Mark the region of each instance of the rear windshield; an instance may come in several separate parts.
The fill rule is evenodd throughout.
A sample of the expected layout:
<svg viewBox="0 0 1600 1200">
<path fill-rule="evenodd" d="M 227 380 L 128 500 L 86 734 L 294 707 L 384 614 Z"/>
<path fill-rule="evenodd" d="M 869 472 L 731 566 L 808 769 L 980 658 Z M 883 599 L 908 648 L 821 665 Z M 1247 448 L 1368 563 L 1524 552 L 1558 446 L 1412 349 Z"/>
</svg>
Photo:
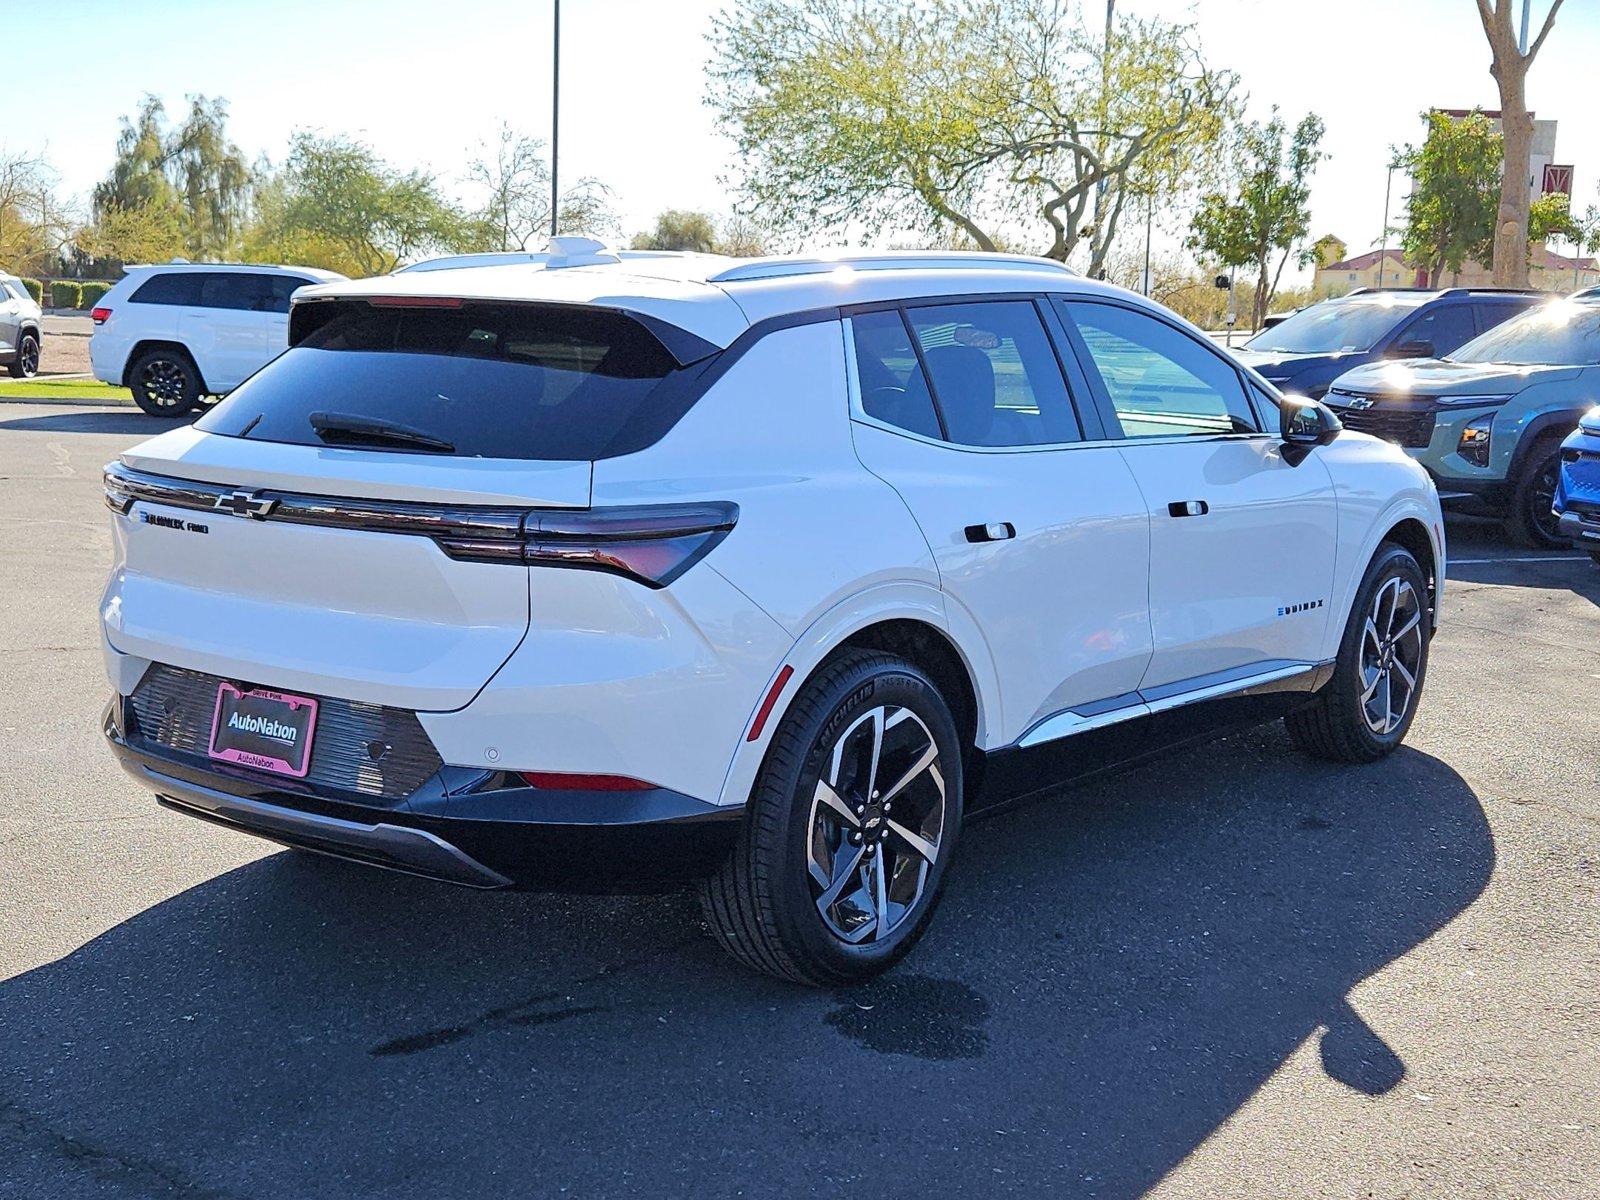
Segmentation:
<svg viewBox="0 0 1600 1200">
<path fill-rule="evenodd" d="M 244 383 L 196 424 L 205 432 L 274 442 L 474 457 L 578 461 L 615 456 L 649 446 L 669 429 L 689 403 L 687 381 L 703 364 L 683 370 L 648 328 L 625 314 L 600 309 L 543 305 L 471 303 L 445 308 L 378 307 L 362 301 L 318 302 L 310 313 L 297 311 L 296 330 L 312 327 L 299 342 Z"/>
</svg>

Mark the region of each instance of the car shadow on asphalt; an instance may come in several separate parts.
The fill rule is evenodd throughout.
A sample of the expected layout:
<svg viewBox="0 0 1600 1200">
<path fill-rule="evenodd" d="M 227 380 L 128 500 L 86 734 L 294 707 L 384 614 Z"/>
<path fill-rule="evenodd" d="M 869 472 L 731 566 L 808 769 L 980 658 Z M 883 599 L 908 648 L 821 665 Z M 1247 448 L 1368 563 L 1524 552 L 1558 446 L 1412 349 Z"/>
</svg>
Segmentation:
<svg viewBox="0 0 1600 1200">
<path fill-rule="evenodd" d="M 1488 584 L 1528 588 L 1571 591 L 1600 606 L 1600 569 L 1580 550 L 1572 546 L 1540 551 L 1511 545 L 1498 522 L 1465 515 L 1453 515 L 1447 519 L 1447 591 L 1451 584 Z"/>
<path fill-rule="evenodd" d="M 1483 891 L 1495 865 L 1491 834 L 1472 788 L 1444 762 L 1409 748 L 1370 768 L 1339 767 L 1298 757 L 1275 725 L 1096 780 L 970 827 L 935 926 L 907 962 L 876 983 L 832 993 L 800 990 L 740 971 L 710 943 L 687 896 L 594 898 L 474 893 L 294 853 L 271 854 L 140 912 L 61 959 L 0 986 L 0 1168 L 45 1195 L 59 1172 L 85 1171 L 135 1190 L 276 1196 L 808 1194 L 862 1186 L 887 1195 L 1141 1195 L 1200 1145 L 1310 1038 L 1329 1086 L 1380 1097 L 1404 1079 L 1406 1045 L 1363 1021 L 1350 989 L 1448 924 Z M 184 836 L 235 836 L 178 825 Z"/>
<path fill-rule="evenodd" d="M 0 421 L 0 431 L 20 431 L 153 436 L 179 426 L 192 423 L 193 417 L 187 416 L 180 418 L 154 417 L 137 410 L 121 411 L 91 411 L 51 414 Z"/>
</svg>

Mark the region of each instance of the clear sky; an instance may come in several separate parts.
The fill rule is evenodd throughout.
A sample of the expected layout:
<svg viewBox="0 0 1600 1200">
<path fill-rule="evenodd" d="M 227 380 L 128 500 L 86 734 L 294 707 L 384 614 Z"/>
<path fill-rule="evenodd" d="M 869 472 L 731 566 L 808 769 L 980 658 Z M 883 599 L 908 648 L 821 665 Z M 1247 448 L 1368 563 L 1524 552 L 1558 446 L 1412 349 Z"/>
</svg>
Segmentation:
<svg viewBox="0 0 1600 1200">
<path fill-rule="evenodd" d="M 30 101 L 8 103 L 0 147 L 45 151 L 69 189 L 84 195 L 109 167 L 119 118 L 152 91 L 177 112 L 189 92 L 227 98 L 233 138 L 249 154 L 281 158 L 291 130 L 307 128 L 358 134 L 399 166 L 426 165 L 454 182 L 477 145 L 502 122 L 547 137 L 550 117 L 550 11 L 546 0 L 11 0 L 0 3 L 8 45 L 28 47 L 40 71 L 7 70 L 9 82 L 29 90 Z M 1276 103 L 1292 121 L 1310 109 L 1325 118 L 1327 152 L 1313 189 L 1315 231 L 1339 234 L 1355 252 L 1375 244 L 1381 225 L 1388 146 L 1419 138 L 1425 107 L 1498 106 L 1474 0 L 1119 0 L 1119 8 L 1197 22 L 1207 59 L 1240 72 L 1256 116 Z M 722 0 L 564 0 L 563 16 L 561 175 L 597 177 L 613 187 L 625 234 L 636 232 L 665 206 L 726 210 L 730 152 L 704 103 L 706 34 Z M 1576 164 L 1576 206 L 1600 201 L 1600 121 L 1595 112 L 1595 72 L 1600 69 L 1600 0 L 1569 0 L 1531 76 L 1530 103 L 1540 117 L 1558 117 L 1557 159 Z M 1533 0 L 1536 25 L 1550 0 Z"/>
</svg>

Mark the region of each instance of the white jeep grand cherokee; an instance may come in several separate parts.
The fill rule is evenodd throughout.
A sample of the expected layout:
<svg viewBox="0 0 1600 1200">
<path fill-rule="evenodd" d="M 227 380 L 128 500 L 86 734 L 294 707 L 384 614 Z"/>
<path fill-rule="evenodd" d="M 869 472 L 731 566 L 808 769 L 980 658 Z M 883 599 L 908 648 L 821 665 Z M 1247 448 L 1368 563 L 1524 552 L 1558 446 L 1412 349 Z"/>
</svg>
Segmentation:
<svg viewBox="0 0 1600 1200">
<path fill-rule="evenodd" d="M 332 283 L 296 293 L 287 351 L 197 422 L 130 449 L 105 471 L 116 559 L 101 609 L 113 695 L 104 731 L 127 769 L 169 808 L 287 844 L 475 886 L 592 890 L 698 880 L 711 928 L 747 965 L 808 984 L 843 982 L 885 969 L 926 927 L 965 820 L 984 807 L 1205 732 L 1284 716 L 1296 744 L 1321 757 L 1371 763 L 1396 748 L 1416 712 L 1444 578 L 1440 510 L 1426 474 L 1394 446 L 1341 428 L 1321 405 L 1284 400 L 1164 308 L 1038 259 L 925 254 L 746 260 L 620 253 L 562 238 L 545 261 Z"/>
</svg>

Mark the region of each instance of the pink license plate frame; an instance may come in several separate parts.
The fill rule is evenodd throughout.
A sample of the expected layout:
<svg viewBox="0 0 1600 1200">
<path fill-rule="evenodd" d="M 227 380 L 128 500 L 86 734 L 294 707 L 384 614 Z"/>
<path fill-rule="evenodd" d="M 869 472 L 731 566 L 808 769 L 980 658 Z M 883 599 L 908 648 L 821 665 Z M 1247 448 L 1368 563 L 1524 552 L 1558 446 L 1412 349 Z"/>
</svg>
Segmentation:
<svg viewBox="0 0 1600 1200">
<path fill-rule="evenodd" d="M 241 689 L 224 680 L 218 687 L 208 748 L 209 758 L 295 778 L 303 778 L 309 773 L 313 742 L 317 726 L 318 702 L 315 698 L 285 693 L 265 688 Z M 221 730 L 224 702 L 230 696 L 236 699 L 254 698 L 287 705 L 291 713 L 298 713 L 301 709 L 310 708 L 305 727 L 306 735 L 299 769 L 287 759 L 234 747 L 218 747 L 218 735 Z"/>
</svg>

